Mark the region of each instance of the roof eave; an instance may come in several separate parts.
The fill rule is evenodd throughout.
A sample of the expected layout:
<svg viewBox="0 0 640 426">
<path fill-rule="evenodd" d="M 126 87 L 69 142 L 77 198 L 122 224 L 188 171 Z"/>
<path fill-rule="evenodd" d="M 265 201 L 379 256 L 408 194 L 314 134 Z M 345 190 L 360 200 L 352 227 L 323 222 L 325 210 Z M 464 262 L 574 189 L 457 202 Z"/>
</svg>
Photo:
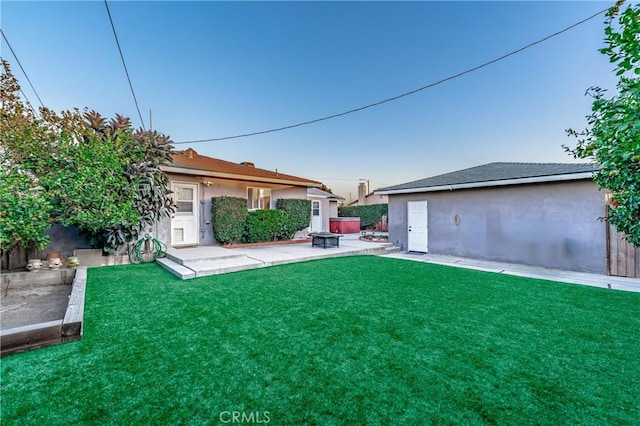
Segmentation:
<svg viewBox="0 0 640 426">
<path fill-rule="evenodd" d="M 317 198 L 324 199 L 340 201 L 338 200 L 344 200 L 344 198 L 337 196 L 328 196 L 316 194 L 308 194 L 308 197 L 311 198 Z"/>
<path fill-rule="evenodd" d="M 394 190 L 393 189 L 385 190 L 376 190 L 374 194 L 383 195 L 390 195 L 414 193 L 446 191 L 487 187 L 540 183 L 564 181 L 591 179 L 593 178 L 593 172 L 576 173 L 556 175 L 522 178 L 499 180 L 480 182 L 474 182 L 459 184 L 424 187 L 407 188 Z"/>
<path fill-rule="evenodd" d="M 306 187 L 320 187 L 323 185 L 319 182 L 305 181 L 299 181 L 287 179 L 274 178 L 254 176 L 238 174 L 216 172 L 214 171 L 186 168 L 168 165 L 162 165 L 161 170 L 168 173 L 174 173 L 190 175 L 202 176 L 218 178 L 269 183 L 284 184 Z"/>
</svg>

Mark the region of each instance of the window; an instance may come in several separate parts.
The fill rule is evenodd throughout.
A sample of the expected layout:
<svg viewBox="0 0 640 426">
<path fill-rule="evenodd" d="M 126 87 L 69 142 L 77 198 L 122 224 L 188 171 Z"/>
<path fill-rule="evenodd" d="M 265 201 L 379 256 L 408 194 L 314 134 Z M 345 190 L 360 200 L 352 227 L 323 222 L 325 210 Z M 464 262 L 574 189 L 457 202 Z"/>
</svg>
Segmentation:
<svg viewBox="0 0 640 426">
<path fill-rule="evenodd" d="M 318 201 L 312 201 L 312 215 L 315 216 L 319 216 L 320 214 L 320 202 Z"/>
<path fill-rule="evenodd" d="M 263 210 L 270 209 L 271 192 L 271 188 L 264 188 L 248 187 L 247 190 L 248 210 L 265 209 Z"/>
<path fill-rule="evenodd" d="M 176 187 L 175 192 L 176 214 L 181 215 L 193 215 L 194 194 L 194 190 L 190 188 L 182 187 Z"/>
</svg>

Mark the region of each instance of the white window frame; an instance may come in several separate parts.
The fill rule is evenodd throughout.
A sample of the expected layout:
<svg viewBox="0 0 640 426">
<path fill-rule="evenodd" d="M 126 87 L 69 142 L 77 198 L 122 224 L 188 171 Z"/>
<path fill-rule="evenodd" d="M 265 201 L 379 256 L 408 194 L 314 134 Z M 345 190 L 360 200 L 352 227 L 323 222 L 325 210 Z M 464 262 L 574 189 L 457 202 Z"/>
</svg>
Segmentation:
<svg viewBox="0 0 640 426">
<path fill-rule="evenodd" d="M 188 189 L 192 191 L 192 199 L 181 199 L 178 194 L 178 189 L 171 189 L 174 191 L 174 195 L 173 199 L 174 203 L 185 202 L 190 202 L 192 207 L 192 211 L 188 212 L 181 212 L 176 209 L 174 215 L 179 216 L 193 216 L 197 214 L 197 184 L 187 183 L 174 182 L 174 186 L 178 186 L 182 189 Z"/>
<path fill-rule="evenodd" d="M 271 209 L 272 193 L 271 188 L 255 187 L 247 187 L 247 206 L 249 211 L 262 210 L 267 210 Z M 269 201 L 267 206 L 263 205 L 263 199 L 268 196 Z M 258 195 L 257 200 L 253 199 L 253 194 L 257 191 Z M 257 205 L 256 207 L 255 201 L 257 201 Z"/>
</svg>

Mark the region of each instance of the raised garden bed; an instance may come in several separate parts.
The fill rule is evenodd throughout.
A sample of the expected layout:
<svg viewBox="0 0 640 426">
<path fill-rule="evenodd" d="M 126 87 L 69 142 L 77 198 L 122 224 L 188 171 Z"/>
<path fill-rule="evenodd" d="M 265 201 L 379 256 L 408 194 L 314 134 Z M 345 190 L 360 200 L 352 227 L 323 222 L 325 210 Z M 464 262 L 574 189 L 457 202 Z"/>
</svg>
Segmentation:
<svg viewBox="0 0 640 426">
<path fill-rule="evenodd" d="M 2 316 L 0 335 L 0 356 L 81 339 L 84 308 L 84 299 L 86 283 L 86 267 L 80 267 L 76 269 L 64 268 L 57 270 L 43 270 L 35 272 L 14 272 L 2 274 L 1 312 Z"/>
</svg>

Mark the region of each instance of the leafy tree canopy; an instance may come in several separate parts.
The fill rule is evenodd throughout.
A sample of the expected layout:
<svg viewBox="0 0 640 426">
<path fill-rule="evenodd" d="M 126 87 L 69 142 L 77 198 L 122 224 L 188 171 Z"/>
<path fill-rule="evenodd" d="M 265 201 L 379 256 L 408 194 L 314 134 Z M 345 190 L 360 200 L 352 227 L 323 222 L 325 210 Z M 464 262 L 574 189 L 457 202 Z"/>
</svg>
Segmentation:
<svg viewBox="0 0 640 426">
<path fill-rule="evenodd" d="M 167 177 L 160 169 L 161 165 L 170 161 L 171 145 L 168 137 L 156 132 L 139 130 L 134 131 L 129 119 L 119 115 L 108 121 L 94 111 L 81 113 L 78 109 L 56 113 L 44 107 L 37 112 L 23 103 L 19 95 L 20 87 L 7 62 L 3 60 L 2 91 L 2 115 L 0 123 L 0 172 L 3 179 L 0 189 L 2 194 L 0 238 L 2 250 L 6 251 L 19 244 L 25 246 L 32 242 L 42 248 L 48 240 L 41 233 L 52 224 L 76 225 L 90 236 L 94 245 L 111 252 L 123 245 L 136 239 L 160 218 L 173 212 L 173 205 L 167 185 Z"/>
<path fill-rule="evenodd" d="M 616 95 L 606 97 L 606 91 L 598 87 L 591 87 L 586 93 L 593 97 L 592 112 L 588 117 L 588 128 L 579 132 L 572 129 L 567 130 L 568 135 L 577 138 L 577 145 L 573 148 L 565 146 L 566 150 L 576 158 L 589 159 L 601 166 L 600 170 L 594 174 L 594 179 L 601 189 L 605 189 L 611 192 L 611 201 L 606 220 L 618 230 L 626 235 L 626 239 L 636 246 L 640 246 L 640 67 L 640 4 L 630 5 L 620 14 L 620 8 L 624 1 L 618 1 L 607 13 L 605 33 L 605 47 L 599 51 L 608 56 L 609 60 L 614 66 L 618 79 Z"/>
</svg>

